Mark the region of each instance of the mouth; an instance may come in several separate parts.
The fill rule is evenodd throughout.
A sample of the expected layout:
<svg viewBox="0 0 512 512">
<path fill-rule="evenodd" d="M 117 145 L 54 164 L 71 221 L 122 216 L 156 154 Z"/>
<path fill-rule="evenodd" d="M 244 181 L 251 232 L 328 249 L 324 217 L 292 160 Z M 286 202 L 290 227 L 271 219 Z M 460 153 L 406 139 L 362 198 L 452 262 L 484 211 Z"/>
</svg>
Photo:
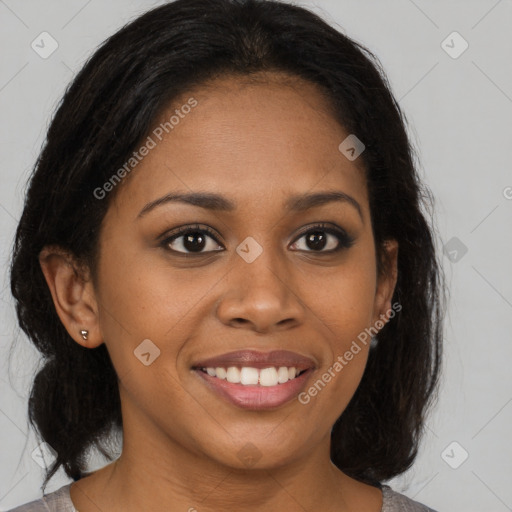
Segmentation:
<svg viewBox="0 0 512 512">
<path fill-rule="evenodd" d="M 241 408 L 257 410 L 276 408 L 290 401 L 298 395 L 305 386 L 306 381 L 315 368 L 313 360 L 289 351 L 276 351 L 265 353 L 249 350 L 230 353 L 193 364 L 192 369 L 208 387 L 212 391 L 234 405 Z"/>
<path fill-rule="evenodd" d="M 308 370 L 299 370 L 295 367 L 288 367 L 284 366 L 278 367 L 269 367 L 260 369 L 246 366 L 240 368 L 233 366 L 227 368 L 221 367 L 216 367 L 200 368 L 199 370 L 207 374 L 211 377 L 223 380 L 233 384 L 240 384 L 246 386 L 252 385 L 255 386 L 263 386 L 268 387 L 283 384 L 298 377 Z"/>
</svg>

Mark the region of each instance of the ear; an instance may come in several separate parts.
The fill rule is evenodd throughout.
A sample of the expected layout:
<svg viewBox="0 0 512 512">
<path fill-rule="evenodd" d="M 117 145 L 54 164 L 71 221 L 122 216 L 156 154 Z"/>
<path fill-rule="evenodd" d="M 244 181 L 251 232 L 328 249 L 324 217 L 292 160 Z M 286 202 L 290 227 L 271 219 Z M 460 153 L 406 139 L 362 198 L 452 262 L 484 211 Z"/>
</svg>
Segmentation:
<svg viewBox="0 0 512 512">
<path fill-rule="evenodd" d="M 99 346 L 103 342 L 99 326 L 98 308 L 92 283 L 88 276 L 88 270 L 78 264 L 74 258 L 66 251 L 59 247 L 51 246 L 45 246 L 38 256 L 41 268 L 51 293 L 57 314 L 69 334 L 76 342 L 85 347 L 92 348 Z M 80 330 L 88 330 L 88 335 L 85 341 L 82 336 Z"/>
<path fill-rule="evenodd" d="M 384 241 L 384 254 L 382 260 L 382 272 L 377 277 L 377 283 L 374 307 L 373 326 L 379 320 L 386 323 L 391 309 L 391 301 L 395 289 L 397 278 L 398 242 L 393 239 Z"/>
</svg>

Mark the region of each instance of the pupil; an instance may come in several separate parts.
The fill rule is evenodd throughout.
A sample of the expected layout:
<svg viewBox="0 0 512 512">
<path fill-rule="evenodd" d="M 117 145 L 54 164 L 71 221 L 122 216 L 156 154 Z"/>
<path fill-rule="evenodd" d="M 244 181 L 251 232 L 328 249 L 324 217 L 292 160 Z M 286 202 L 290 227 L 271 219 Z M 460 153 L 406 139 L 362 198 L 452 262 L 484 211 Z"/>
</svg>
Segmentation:
<svg viewBox="0 0 512 512">
<path fill-rule="evenodd" d="M 197 232 L 195 233 L 191 233 L 187 235 L 184 240 L 184 245 L 186 249 L 193 252 L 194 251 L 200 252 L 204 248 L 205 244 L 205 238 L 201 233 Z M 192 242 L 197 239 L 201 241 L 198 243 Z"/>
<path fill-rule="evenodd" d="M 203 235 L 198 232 L 187 234 L 184 240 L 184 245 L 187 250 L 193 252 L 200 252 L 205 246 L 205 239 Z M 321 232 L 311 232 L 307 238 L 307 244 L 310 249 L 319 250 L 323 249 L 326 244 L 326 236 Z"/>
<path fill-rule="evenodd" d="M 312 232 L 307 238 L 307 243 L 309 248 L 318 250 L 324 248 L 326 244 L 326 236 L 321 232 Z"/>
</svg>

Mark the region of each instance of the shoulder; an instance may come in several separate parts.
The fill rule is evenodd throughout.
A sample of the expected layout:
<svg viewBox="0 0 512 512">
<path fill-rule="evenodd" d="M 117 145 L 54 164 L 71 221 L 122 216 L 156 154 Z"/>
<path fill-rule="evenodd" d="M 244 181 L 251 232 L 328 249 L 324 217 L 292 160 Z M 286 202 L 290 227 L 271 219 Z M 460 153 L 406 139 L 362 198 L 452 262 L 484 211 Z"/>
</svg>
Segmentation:
<svg viewBox="0 0 512 512">
<path fill-rule="evenodd" d="M 7 512 L 76 512 L 76 509 L 74 508 L 70 497 L 69 490 L 71 484 L 66 484 L 57 490 L 44 496 L 40 499 L 30 502 L 12 509 Z"/>
<path fill-rule="evenodd" d="M 389 486 L 384 485 L 382 486 L 383 500 L 383 506 L 381 512 L 437 512 L 432 509 L 399 493 L 392 490 Z"/>
</svg>

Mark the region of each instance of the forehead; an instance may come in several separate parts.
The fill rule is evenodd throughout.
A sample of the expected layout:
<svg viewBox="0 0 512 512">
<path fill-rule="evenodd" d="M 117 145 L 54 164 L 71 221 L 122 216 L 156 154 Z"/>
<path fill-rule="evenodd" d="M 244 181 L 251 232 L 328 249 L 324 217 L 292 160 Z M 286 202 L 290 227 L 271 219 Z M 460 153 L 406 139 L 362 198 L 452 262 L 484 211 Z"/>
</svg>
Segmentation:
<svg viewBox="0 0 512 512">
<path fill-rule="evenodd" d="M 339 149 L 340 143 L 349 135 L 335 118 L 330 105 L 317 85 L 281 74 L 268 74 L 249 79 L 245 77 L 224 77 L 193 89 L 175 101 L 157 119 L 149 135 L 153 146 L 124 183 L 116 200 L 118 207 L 139 210 L 147 203 L 162 195 L 176 190 L 185 191 L 206 190 L 230 197 L 238 204 L 264 203 L 268 201 L 284 203 L 287 195 L 302 193 L 316 189 L 340 189 L 351 195 L 356 195 L 364 203 L 366 199 L 366 188 L 362 160 L 349 161 Z"/>
</svg>

